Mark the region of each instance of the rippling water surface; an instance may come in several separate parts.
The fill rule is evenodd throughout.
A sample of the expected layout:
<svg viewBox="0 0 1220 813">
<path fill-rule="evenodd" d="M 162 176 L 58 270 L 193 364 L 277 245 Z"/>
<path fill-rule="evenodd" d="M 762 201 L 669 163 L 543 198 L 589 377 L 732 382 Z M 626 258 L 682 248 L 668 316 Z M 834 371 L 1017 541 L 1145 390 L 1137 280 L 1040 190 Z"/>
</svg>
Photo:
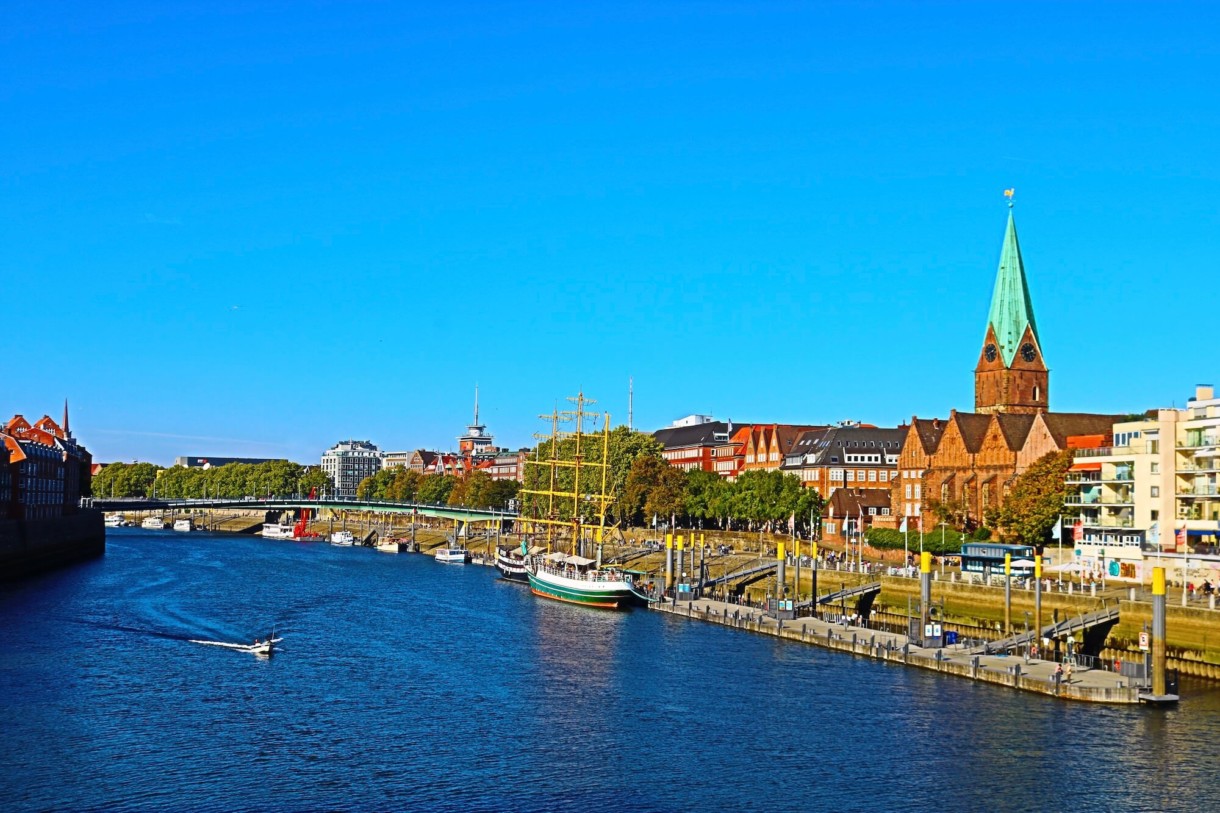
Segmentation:
<svg viewBox="0 0 1220 813">
<path fill-rule="evenodd" d="M 1220 695 L 1204 686 L 1184 686 L 1190 696 L 1175 710 L 1075 705 L 641 611 L 608 613 L 536 599 L 523 587 L 498 581 L 490 568 L 437 565 L 428 557 L 234 536 L 111 529 L 105 558 L 0 590 L 0 810 L 724 810 L 1208 810 L 1220 791 Z M 286 641 L 274 660 L 189 642 L 195 638 L 249 643 L 274 624 Z"/>
</svg>

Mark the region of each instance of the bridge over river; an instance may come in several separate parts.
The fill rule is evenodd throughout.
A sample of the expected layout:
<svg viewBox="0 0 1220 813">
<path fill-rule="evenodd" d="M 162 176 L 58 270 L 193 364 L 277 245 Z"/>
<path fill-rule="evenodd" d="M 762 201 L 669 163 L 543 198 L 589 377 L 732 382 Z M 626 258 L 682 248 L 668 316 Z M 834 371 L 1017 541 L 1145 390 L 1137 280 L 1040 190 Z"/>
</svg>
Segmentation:
<svg viewBox="0 0 1220 813">
<path fill-rule="evenodd" d="M 518 512 L 412 502 L 402 502 L 349 498 L 335 498 L 281 497 L 273 496 L 265 498 L 243 497 L 229 498 L 177 499 L 136 498 L 94 498 L 87 502 L 92 508 L 107 512 L 188 511 L 206 509 L 231 509 L 257 511 L 298 511 L 303 509 L 366 512 L 386 514 L 405 514 L 455 520 L 466 523 L 491 523 L 517 520 Z"/>
</svg>

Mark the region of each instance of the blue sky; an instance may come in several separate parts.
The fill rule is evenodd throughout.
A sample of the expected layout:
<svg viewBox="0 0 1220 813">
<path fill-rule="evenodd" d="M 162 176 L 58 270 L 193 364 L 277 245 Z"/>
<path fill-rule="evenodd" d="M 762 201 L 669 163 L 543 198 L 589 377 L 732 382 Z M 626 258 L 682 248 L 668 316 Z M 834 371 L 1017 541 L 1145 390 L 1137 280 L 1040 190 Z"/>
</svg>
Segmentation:
<svg viewBox="0 0 1220 813">
<path fill-rule="evenodd" d="M 2 413 L 56 414 L 70 397 L 74 430 L 99 459 L 171 461 L 176 454 L 282 456 L 309 462 L 342 437 L 370 438 L 383 448 L 450 447 L 469 419 L 477 381 L 484 421 L 504 446 L 528 445 L 554 403 L 580 388 L 625 422 L 628 377 L 635 378 L 635 426 L 654 429 L 693 411 L 741 421 L 821 422 L 851 418 L 886 425 L 973 407 L 972 383 L 1006 218 L 1002 189 L 1016 187 L 1016 218 L 1057 411 L 1126 412 L 1183 402 L 1197 383 L 1219 383 L 1214 309 L 1220 182 L 1220 6 L 1200 3 L 227 3 L 6 3 L 0 13 L 0 273 L 6 292 Z"/>
</svg>

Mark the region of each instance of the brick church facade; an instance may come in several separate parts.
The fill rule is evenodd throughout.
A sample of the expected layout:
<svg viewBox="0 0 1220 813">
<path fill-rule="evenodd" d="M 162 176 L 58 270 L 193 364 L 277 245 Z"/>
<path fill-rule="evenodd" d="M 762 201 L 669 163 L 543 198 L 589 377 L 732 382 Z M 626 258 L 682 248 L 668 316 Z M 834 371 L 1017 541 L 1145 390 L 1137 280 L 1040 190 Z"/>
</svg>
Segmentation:
<svg viewBox="0 0 1220 813">
<path fill-rule="evenodd" d="M 1109 438 L 1118 416 L 1049 412 L 1049 375 L 1037 329 L 1010 203 L 1010 210 L 991 305 L 975 370 L 974 413 L 951 411 L 948 418 L 923 419 L 912 416 L 891 488 L 891 512 L 878 526 L 897 527 L 904 516 L 910 518 L 909 529 L 930 531 L 941 521 L 938 514 L 946 514 L 951 525 L 968 529 L 983 525 L 1002 505 L 1017 476 L 1046 453 L 1067 449 L 1069 436 L 1100 435 Z"/>
</svg>

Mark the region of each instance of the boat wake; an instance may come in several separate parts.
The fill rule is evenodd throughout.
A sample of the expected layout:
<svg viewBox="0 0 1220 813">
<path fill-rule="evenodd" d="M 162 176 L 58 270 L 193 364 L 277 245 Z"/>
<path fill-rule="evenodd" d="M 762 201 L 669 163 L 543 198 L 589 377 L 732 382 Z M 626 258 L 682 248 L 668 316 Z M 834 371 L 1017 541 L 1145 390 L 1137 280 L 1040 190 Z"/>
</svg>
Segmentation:
<svg viewBox="0 0 1220 813">
<path fill-rule="evenodd" d="M 229 642 L 198 639 L 190 639 L 188 642 L 203 645 L 215 646 L 233 650 L 253 653 L 258 654 L 268 654 L 272 648 L 282 642 L 283 637 L 275 637 L 265 640 L 263 640 L 256 644 L 240 644 Z"/>
</svg>

